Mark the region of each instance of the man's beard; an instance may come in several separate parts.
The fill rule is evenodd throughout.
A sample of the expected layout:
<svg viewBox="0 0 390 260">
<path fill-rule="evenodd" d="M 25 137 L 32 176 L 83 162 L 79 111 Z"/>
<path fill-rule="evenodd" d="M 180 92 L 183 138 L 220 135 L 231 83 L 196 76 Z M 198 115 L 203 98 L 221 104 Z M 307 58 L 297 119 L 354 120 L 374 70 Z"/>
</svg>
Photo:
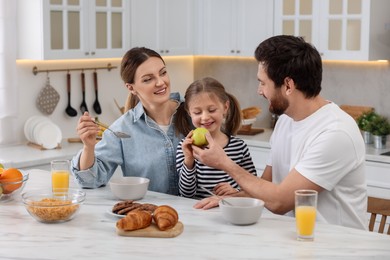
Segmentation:
<svg viewBox="0 0 390 260">
<path fill-rule="evenodd" d="M 285 112 L 289 105 L 289 104 L 288 100 L 282 97 L 281 95 L 277 94 L 274 98 L 270 99 L 270 103 L 269 110 L 270 112 L 277 115 L 281 115 Z"/>
</svg>

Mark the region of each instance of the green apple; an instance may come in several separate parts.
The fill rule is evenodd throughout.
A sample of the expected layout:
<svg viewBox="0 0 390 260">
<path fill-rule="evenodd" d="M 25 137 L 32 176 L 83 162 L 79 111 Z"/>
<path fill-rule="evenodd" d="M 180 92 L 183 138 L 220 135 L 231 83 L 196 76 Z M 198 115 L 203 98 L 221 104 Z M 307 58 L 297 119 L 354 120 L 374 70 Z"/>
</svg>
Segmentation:
<svg viewBox="0 0 390 260">
<path fill-rule="evenodd" d="M 193 140 L 193 144 L 199 147 L 201 147 L 209 144 L 205 136 L 205 134 L 209 132 L 207 129 L 203 128 L 196 128 L 193 132 L 192 138 Z"/>
<path fill-rule="evenodd" d="M 0 162 L 0 168 L 4 169 L 3 163 L 2 165 Z"/>
</svg>

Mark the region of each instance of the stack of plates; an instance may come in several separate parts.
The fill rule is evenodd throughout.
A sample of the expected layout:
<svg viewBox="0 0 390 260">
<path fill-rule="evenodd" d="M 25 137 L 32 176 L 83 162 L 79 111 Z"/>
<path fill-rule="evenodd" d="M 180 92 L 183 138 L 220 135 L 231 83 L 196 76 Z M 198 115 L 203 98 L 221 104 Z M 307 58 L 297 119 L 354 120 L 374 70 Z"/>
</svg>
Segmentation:
<svg viewBox="0 0 390 260">
<path fill-rule="evenodd" d="M 24 129 L 24 133 L 27 140 L 31 142 L 41 146 L 46 149 L 53 149 L 57 147 L 61 142 L 62 138 L 62 134 L 60 129 L 55 123 L 51 122 L 49 118 L 42 116 L 32 116 L 25 122 Z"/>
</svg>

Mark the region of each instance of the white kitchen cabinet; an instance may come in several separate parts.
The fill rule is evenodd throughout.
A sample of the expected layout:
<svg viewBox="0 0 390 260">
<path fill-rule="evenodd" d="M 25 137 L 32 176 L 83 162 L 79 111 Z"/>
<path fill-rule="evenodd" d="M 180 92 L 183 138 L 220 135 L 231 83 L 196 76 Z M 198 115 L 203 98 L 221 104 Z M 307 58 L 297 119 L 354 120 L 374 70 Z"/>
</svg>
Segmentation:
<svg viewBox="0 0 390 260">
<path fill-rule="evenodd" d="M 73 59 L 122 57 L 124 53 L 128 48 L 128 30 L 129 26 L 128 19 L 129 15 L 128 1 L 120 0 L 19 0 L 18 5 L 19 39 L 19 59 L 35 59 L 39 60 L 56 59 Z"/>
<path fill-rule="evenodd" d="M 258 176 L 261 177 L 266 166 L 266 164 L 268 157 L 270 153 L 270 148 L 265 148 L 261 147 L 253 146 L 248 145 L 248 148 L 251 154 L 252 159 L 256 169 L 257 173 Z"/>
<path fill-rule="evenodd" d="M 194 0 L 131 0 L 131 11 L 131 47 L 147 47 L 157 51 L 162 55 L 193 55 L 194 46 L 193 39 L 195 33 L 194 26 Z"/>
<path fill-rule="evenodd" d="M 390 1 L 384 0 L 275 0 L 274 25 L 274 33 L 301 36 L 307 41 L 313 44 L 320 52 L 324 60 L 369 60 L 390 59 L 389 37 L 390 33 L 390 17 L 388 13 L 390 9 Z"/>
<path fill-rule="evenodd" d="M 199 20 L 198 22 L 200 38 L 201 38 L 198 54 L 211 55 L 236 56 L 249 56 L 253 57 L 255 50 L 259 43 L 269 37 L 273 35 L 273 24 L 272 20 L 273 14 L 273 0 L 203 0 L 199 2 Z"/>
</svg>

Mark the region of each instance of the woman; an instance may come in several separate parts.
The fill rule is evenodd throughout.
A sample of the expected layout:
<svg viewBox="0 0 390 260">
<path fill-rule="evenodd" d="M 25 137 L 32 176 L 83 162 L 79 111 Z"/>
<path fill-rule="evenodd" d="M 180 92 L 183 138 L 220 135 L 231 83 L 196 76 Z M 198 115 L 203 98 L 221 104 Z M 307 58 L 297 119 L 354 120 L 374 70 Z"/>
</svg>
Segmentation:
<svg viewBox="0 0 390 260">
<path fill-rule="evenodd" d="M 95 188 L 106 185 L 118 166 L 122 167 L 123 176 L 138 176 L 150 178 L 149 190 L 178 195 L 178 178 L 175 166 L 176 149 L 179 142 L 187 133 L 183 128 L 175 126 L 176 111 L 181 102 L 179 93 L 170 93 L 170 81 L 164 61 L 158 53 L 150 49 L 137 47 L 128 51 L 122 59 L 120 73 L 125 85 L 129 91 L 129 95 L 126 107 L 130 109 L 109 127 L 113 130 L 129 134 L 131 138 L 119 138 L 109 131 L 105 131 L 102 140 L 96 144 L 96 136 L 99 129 L 87 111 L 80 117 L 77 129 L 78 134 L 84 145 L 83 149 L 72 159 L 72 170 L 77 180 L 82 187 Z"/>
</svg>

